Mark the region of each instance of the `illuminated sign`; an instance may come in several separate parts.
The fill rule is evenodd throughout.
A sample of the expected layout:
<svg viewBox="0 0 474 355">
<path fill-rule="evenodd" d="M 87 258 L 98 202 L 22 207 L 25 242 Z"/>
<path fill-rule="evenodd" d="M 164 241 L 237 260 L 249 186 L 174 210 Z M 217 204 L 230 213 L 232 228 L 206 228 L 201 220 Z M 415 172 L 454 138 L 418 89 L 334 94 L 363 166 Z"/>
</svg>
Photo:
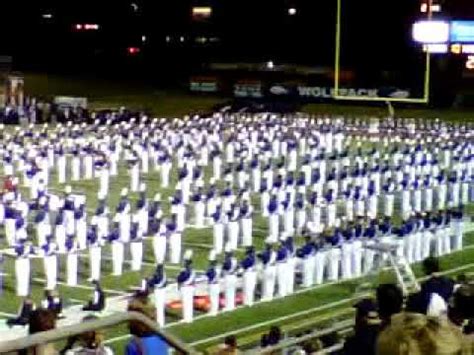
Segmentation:
<svg viewBox="0 0 474 355">
<path fill-rule="evenodd" d="M 451 26 L 450 41 L 458 43 L 474 43 L 474 21 L 452 21 Z"/>
<path fill-rule="evenodd" d="M 193 19 L 198 20 L 208 19 L 212 14 L 212 8 L 210 7 L 193 7 L 192 10 L 192 15 Z"/>
<path fill-rule="evenodd" d="M 462 53 L 467 54 L 474 54 L 474 44 L 469 44 L 471 45 L 463 45 L 462 48 Z"/>
<path fill-rule="evenodd" d="M 466 62 L 466 66 L 465 64 L 466 69 L 470 70 L 474 70 L 474 55 L 470 56 L 468 56 L 468 58 Z"/>
<path fill-rule="evenodd" d="M 417 42 L 427 44 L 444 43 L 448 42 L 449 38 L 449 23 L 442 21 L 419 21 L 414 24 L 413 29 L 413 39 Z"/>
<path fill-rule="evenodd" d="M 428 44 L 423 46 L 423 50 L 426 52 L 431 53 L 448 53 L 448 45 L 446 44 Z"/>
</svg>

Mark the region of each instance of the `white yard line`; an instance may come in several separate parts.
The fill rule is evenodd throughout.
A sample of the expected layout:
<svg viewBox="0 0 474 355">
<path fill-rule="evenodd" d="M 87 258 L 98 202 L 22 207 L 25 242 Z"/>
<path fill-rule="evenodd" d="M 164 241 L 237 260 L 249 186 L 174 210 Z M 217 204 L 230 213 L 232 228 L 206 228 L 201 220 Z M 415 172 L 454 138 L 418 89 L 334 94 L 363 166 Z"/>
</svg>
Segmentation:
<svg viewBox="0 0 474 355">
<path fill-rule="evenodd" d="M 1 312 L 0 310 L 0 316 L 12 317 L 16 317 L 18 315 L 9 313 L 5 312 Z"/>
<path fill-rule="evenodd" d="M 71 286 L 66 283 L 58 281 L 57 284 L 60 285 L 75 288 L 87 290 L 94 290 L 95 288 L 91 286 L 83 285 L 79 284 L 74 286 Z M 116 290 L 110 289 L 103 289 L 104 292 L 112 294 L 121 295 L 128 295 L 128 293 L 123 291 Z M 47 280 L 40 278 L 33 278 L 33 282 L 34 281 L 45 284 Z"/>
</svg>

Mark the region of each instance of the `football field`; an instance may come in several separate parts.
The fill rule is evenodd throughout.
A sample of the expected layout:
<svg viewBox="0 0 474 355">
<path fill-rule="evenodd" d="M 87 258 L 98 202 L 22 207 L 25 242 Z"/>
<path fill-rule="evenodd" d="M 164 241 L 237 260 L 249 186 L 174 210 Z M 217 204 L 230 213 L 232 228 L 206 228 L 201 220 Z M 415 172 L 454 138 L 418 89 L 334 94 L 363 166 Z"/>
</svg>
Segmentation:
<svg viewBox="0 0 474 355">
<path fill-rule="evenodd" d="M 240 307 L 233 312 L 221 313 L 215 317 L 208 317 L 204 312 L 196 310 L 193 324 L 180 323 L 181 315 L 177 310 L 167 310 L 167 330 L 200 350 L 211 350 L 229 334 L 236 334 L 239 344 L 256 342 L 271 325 L 280 325 L 285 331 L 306 323 L 310 326 L 319 321 L 331 323 L 340 317 L 341 312 L 349 311 L 357 298 L 364 295 L 380 283 L 395 280 L 392 272 L 385 270 L 362 278 L 304 288 L 297 288 L 293 295 L 248 307 Z M 29 76 L 25 79 L 33 94 L 52 95 L 92 96 L 91 105 L 96 108 L 120 107 L 122 103 L 139 109 L 148 108 L 157 115 L 171 117 L 180 116 L 192 110 L 208 110 L 223 99 L 208 97 L 191 98 L 187 95 L 177 95 L 170 98 L 158 93 L 145 94 L 141 91 L 134 92 L 127 88 L 98 85 L 92 90 L 94 83 L 55 79 L 45 82 L 42 78 Z M 132 272 L 127 262 L 122 276 L 111 276 L 112 267 L 110 245 L 105 246 L 102 251 L 102 270 L 101 283 L 106 292 L 108 304 L 123 302 L 124 298 L 140 285 L 142 279 L 152 274 L 155 268 L 151 240 L 146 239 L 143 268 L 141 272 Z M 89 259 L 87 250 L 81 254 L 79 283 L 76 287 L 65 286 L 65 257 L 61 257 L 58 289 L 66 309 L 74 310 L 91 299 L 93 287 L 87 280 L 89 276 Z M 474 229 L 472 223 L 466 222 L 465 249 L 441 258 L 442 269 L 451 276 L 474 271 Z M 194 250 L 194 267 L 200 273 L 208 266 L 208 255 L 212 245 L 212 228 L 197 229 L 187 226 L 183 236 L 183 250 L 190 248 Z M 15 282 L 14 259 L 5 256 L 1 272 L 2 278 L 0 300 L 0 319 L 6 319 L 16 313 L 21 301 L 15 294 Z M 176 181 L 176 170 L 174 166 L 169 189 L 161 189 L 158 174 L 151 168 L 149 173 L 140 176 L 147 186 L 147 197 L 151 200 L 155 193 L 161 193 L 165 217 L 170 216 L 168 198 L 173 194 Z M 386 113 L 385 108 L 324 105 L 302 107 L 305 112 L 341 115 L 382 115 Z M 119 176 L 111 177 L 109 194 L 106 199 L 110 209 L 113 213 L 120 198 L 120 192 L 123 187 L 129 187 L 129 176 L 125 165 L 119 165 Z M 73 191 L 85 194 L 87 198 L 88 221 L 93 214 L 97 203 L 98 180 L 70 182 Z M 260 206 L 258 197 L 252 198 L 255 209 L 253 224 L 253 240 L 257 251 L 261 250 L 268 235 L 267 222 L 259 213 Z M 42 259 L 32 259 L 32 296 L 37 304 L 41 301 L 45 284 Z M 105 330 L 106 343 L 115 349 L 117 354 L 121 354 L 128 339 L 128 330 L 124 325 Z M 408 117 L 438 117 L 459 121 L 474 117 L 472 113 L 411 110 L 399 113 Z M 181 266 L 166 264 L 166 271 L 169 282 L 174 283 Z M 57 184 L 57 176 L 53 169 L 49 190 L 60 195 L 66 186 Z M 0 227 L 0 249 L 6 249 L 3 227 Z M 474 211 L 474 206 L 467 206 L 466 215 L 470 221 Z M 130 197 L 133 211 L 138 195 L 131 192 Z M 415 273 L 421 277 L 421 268 L 415 264 Z M 211 170 L 205 170 L 205 181 L 209 180 Z M 237 259 L 242 259 L 243 250 L 238 250 Z M 126 261 L 131 260 L 127 247 Z M 302 239 L 297 237 L 295 242 L 301 245 Z M 34 233 L 30 222 L 29 234 Z M 192 216 L 192 206 L 187 214 Z"/>
<path fill-rule="evenodd" d="M 394 280 L 392 272 L 384 271 L 364 278 L 315 286 L 311 288 L 297 288 L 294 295 L 250 307 L 242 307 L 232 312 L 222 313 L 216 317 L 207 317 L 205 313 L 196 310 L 196 320 L 191 324 L 180 323 L 181 316 L 178 310 L 167 310 L 167 328 L 172 333 L 202 350 L 210 348 L 221 341 L 226 334 L 237 334 L 240 342 L 255 340 L 272 325 L 281 325 L 284 329 L 298 323 L 314 321 L 320 318 L 330 318 L 342 310 L 350 308 L 357 298 L 366 292 L 370 287 L 361 287 L 362 283 L 376 286 L 379 282 Z M 122 276 L 111 276 L 110 246 L 104 246 L 102 253 L 102 285 L 108 297 L 108 303 L 123 302 L 124 297 L 138 287 L 142 278 L 151 275 L 155 268 L 150 239 L 145 242 L 144 266 L 142 272 L 131 272 L 128 263 Z M 81 255 L 79 283 L 76 287 L 67 286 L 64 282 L 60 282 L 58 289 L 66 308 L 77 309 L 78 305 L 86 303 L 92 296 L 92 285 L 86 280 L 89 276 L 88 261 L 88 251 L 83 251 Z M 212 228 L 199 229 L 187 228 L 183 236 L 183 249 L 190 248 L 194 250 L 194 267 L 199 272 L 205 270 L 208 264 L 207 260 L 209 251 L 212 247 Z M 465 249 L 442 258 L 443 270 L 454 275 L 474 271 L 474 235 L 470 223 L 465 223 L 467 231 L 465 239 Z M 17 312 L 21 300 L 15 296 L 14 262 L 12 258 L 6 256 L 3 268 L 3 284 L 0 300 L 0 317 L 5 318 Z M 112 212 L 118 203 L 121 189 L 130 183 L 126 166 L 120 166 L 118 177 L 111 178 L 110 193 L 106 199 Z M 45 284 L 42 259 L 32 259 L 32 296 L 37 303 L 41 301 Z M 142 177 L 147 186 L 147 194 L 150 199 L 157 191 L 161 193 L 164 206 L 164 216 L 168 215 L 168 198 L 174 189 L 160 189 L 158 174 L 152 171 Z M 97 201 L 97 184 L 95 180 L 70 183 L 74 191 L 84 193 L 87 197 L 87 202 L 89 217 L 93 214 Z M 128 338 L 127 331 L 123 325 L 106 331 L 106 341 L 120 353 Z M 261 249 L 267 236 L 267 223 L 256 211 L 254 221 L 254 243 L 257 250 Z M 181 266 L 167 264 L 166 271 L 169 281 L 173 283 Z M 56 176 L 54 171 L 51 175 L 50 190 L 57 193 L 63 192 L 65 185 L 56 184 Z M 65 258 L 61 256 L 60 281 L 64 281 Z M 132 210 L 137 196 L 131 193 Z M 244 255 L 241 249 L 237 255 L 239 259 Z M 258 199 L 254 199 L 255 207 L 258 211 Z M 421 275 L 419 267 L 415 267 L 416 274 Z M 302 238 L 295 238 L 298 244 L 302 243 Z M 467 215 L 471 215 L 472 208 L 468 208 Z M 171 176 L 176 180 L 176 171 Z M 129 254 L 125 259 L 130 260 Z"/>
</svg>

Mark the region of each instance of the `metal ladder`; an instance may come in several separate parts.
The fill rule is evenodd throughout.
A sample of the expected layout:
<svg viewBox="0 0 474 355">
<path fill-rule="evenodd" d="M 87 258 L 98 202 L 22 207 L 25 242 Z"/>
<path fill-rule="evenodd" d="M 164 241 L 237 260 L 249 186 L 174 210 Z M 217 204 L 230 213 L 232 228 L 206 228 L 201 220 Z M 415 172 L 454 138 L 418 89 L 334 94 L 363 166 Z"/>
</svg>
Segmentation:
<svg viewBox="0 0 474 355">
<path fill-rule="evenodd" d="M 406 296 L 411 293 L 420 291 L 420 286 L 410 265 L 406 258 L 397 254 L 397 250 L 398 246 L 394 244 L 388 243 L 378 243 L 373 245 L 366 247 L 379 253 L 379 257 L 388 261 L 389 265 L 393 270 L 396 276 L 397 281 L 401 288 L 404 295 Z"/>
</svg>

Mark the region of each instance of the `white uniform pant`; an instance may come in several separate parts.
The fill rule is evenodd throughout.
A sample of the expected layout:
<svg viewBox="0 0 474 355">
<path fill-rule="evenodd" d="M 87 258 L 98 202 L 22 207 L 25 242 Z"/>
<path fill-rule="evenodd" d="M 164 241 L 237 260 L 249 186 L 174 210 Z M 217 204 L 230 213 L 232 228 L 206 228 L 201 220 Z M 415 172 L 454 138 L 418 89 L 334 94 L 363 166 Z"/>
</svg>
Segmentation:
<svg viewBox="0 0 474 355">
<path fill-rule="evenodd" d="M 268 265 L 264 267 L 263 276 L 263 293 L 262 301 L 269 301 L 273 299 L 274 292 L 275 288 L 276 274 L 276 267 L 273 265 Z"/>
<path fill-rule="evenodd" d="M 315 259 L 313 255 L 311 255 L 306 257 L 306 258 L 302 260 L 303 270 L 303 287 L 311 287 L 313 284 L 314 279 Z"/>
<path fill-rule="evenodd" d="M 353 242 L 352 265 L 352 273 L 353 277 L 360 277 L 362 274 L 362 242 L 357 240 Z"/>
<path fill-rule="evenodd" d="M 142 267 L 143 253 L 143 243 L 144 242 L 141 241 L 137 242 L 131 242 L 130 245 L 130 250 L 132 259 L 131 262 L 131 270 L 134 271 L 140 271 Z"/>
<path fill-rule="evenodd" d="M 350 242 L 345 242 L 342 247 L 341 252 L 341 257 L 342 277 L 344 280 L 352 278 L 352 256 L 353 252 L 352 247 L 352 243 Z"/>
<path fill-rule="evenodd" d="M 194 299 L 194 286 L 192 285 L 183 285 L 181 287 L 182 311 L 183 321 L 186 323 L 190 323 L 193 321 Z"/>
<path fill-rule="evenodd" d="M 156 234 L 153 238 L 153 250 L 156 264 L 163 264 L 165 261 L 167 245 L 167 242 L 166 237 L 157 235 Z"/>
<path fill-rule="evenodd" d="M 232 221 L 228 223 L 229 241 L 231 249 L 232 250 L 236 250 L 238 247 L 239 227 L 239 222 L 237 221 Z"/>
<path fill-rule="evenodd" d="M 114 276 L 118 276 L 122 275 L 123 271 L 124 251 L 124 245 L 122 242 L 118 241 L 113 241 L 111 244 L 112 261 L 113 267 L 113 274 Z"/>
<path fill-rule="evenodd" d="M 244 301 L 243 299 L 244 305 L 251 306 L 254 304 L 255 292 L 257 277 L 257 273 L 253 270 L 246 270 L 243 275 L 243 281 Z"/>
<path fill-rule="evenodd" d="M 253 245 L 252 238 L 252 218 L 243 218 L 242 221 L 242 243 L 244 247 L 252 246 Z"/>
<path fill-rule="evenodd" d="M 80 169 L 81 163 L 79 158 L 78 157 L 74 157 L 72 160 L 72 175 L 71 177 L 72 181 L 76 181 L 80 180 Z"/>
<path fill-rule="evenodd" d="M 209 300 L 210 304 L 209 309 L 209 313 L 212 317 L 218 314 L 220 302 L 220 287 L 219 283 L 213 283 L 209 284 Z"/>
<path fill-rule="evenodd" d="M 161 328 L 165 326 L 165 318 L 166 296 L 166 288 L 164 287 L 161 288 L 157 287 L 154 290 L 154 298 L 156 310 L 156 320 L 158 324 Z"/>
<path fill-rule="evenodd" d="M 101 266 L 101 247 L 99 246 L 92 246 L 89 248 L 90 266 L 90 278 L 93 280 L 100 280 Z"/>
<path fill-rule="evenodd" d="M 58 264 L 57 255 L 51 255 L 49 256 L 44 256 L 43 260 L 46 280 L 46 290 L 53 290 L 56 288 L 57 282 L 57 268 Z"/>
<path fill-rule="evenodd" d="M 322 284 L 324 280 L 324 275 L 326 260 L 326 256 L 327 252 L 323 250 L 319 250 L 321 251 L 317 251 L 314 257 L 314 283 L 318 285 Z"/>
<path fill-rule="evenodd" d="M 287 282 L 288 284 L 287 271 L 287 265 L 286 261 L 284 262 L 278 262 L 276 266 L 277 278 L 278 292 L 278 296 L 280 297 L 284 297 L 287 295 L 288 291 Z"/>
<path fill-rule="evenodd" d="M 178 264 L 180 263 L 181 253 L 181 235 L 182 234 L 174 232 L 176 233 L 172 233 L 169 239 L 170 253 L 170 262 L 174 264 Z"/>
<path fill-rule="evenodd" d="M 204 227 L 204 222 L 205 206 L 204 202 L 200 201 L 195 203 L 195 225 L 197 228 L 201 228 Z"/>
<path fill-rule="evenodd" d="M 224 226 L 221 222 L 214 224 L 213 229 L 213 243 L 214 249 L 217 254 L 221 254 L 223 252 L 224 246 Z"/>
<path fill-rule="evenodd" d="M 235 309 L 236 295 L 236 289 L 237 279 L 236 275 L 231 274 L 233 275 L 227 275 L 224 277 L 225 291 L 225 311 L 231 311 Z"/>
<path fill-rule="evenodd" d="M 278 241 L 279 231 L 279 215 L 276 213 L 272 213 L 269 218 L 269 232 L 270 230 L 269 236 L 270 242 L 275 243 Z"/>
<path fill-rule="evenodd" d="M 463 224 L 462 220 L 456 220 L 452 222 L 452 233 L 454 237 L 453 249 L 456 251 L 462 250 L 463 246 Z"/>
<path fill-rule="evenodd" d="M 339 276 L 339 269 L 341 254 L 341 249 L 336 247 L 332 247 L 328 252 L 327 263 L 328 261 L 328 280 L 331 281 L 337 281 Z"/>
<path fill-rule="evenodd" d="M 73 286 L 77 285 L 78 281 L 78 257 L 77 253 L 74 252 L 67 255 L 67 285 L 69 286 Z"/>
<path fill-rule="evenodd" d="M 16 286 L 16 290 L 17 296 L 22 297 L 26 297 L 29 295 L 30 283 L 30 276 L 31 268 L 30 259 L 27 257 L 20 257 L 15 260 L 15 266 Z"/>
</svg>

